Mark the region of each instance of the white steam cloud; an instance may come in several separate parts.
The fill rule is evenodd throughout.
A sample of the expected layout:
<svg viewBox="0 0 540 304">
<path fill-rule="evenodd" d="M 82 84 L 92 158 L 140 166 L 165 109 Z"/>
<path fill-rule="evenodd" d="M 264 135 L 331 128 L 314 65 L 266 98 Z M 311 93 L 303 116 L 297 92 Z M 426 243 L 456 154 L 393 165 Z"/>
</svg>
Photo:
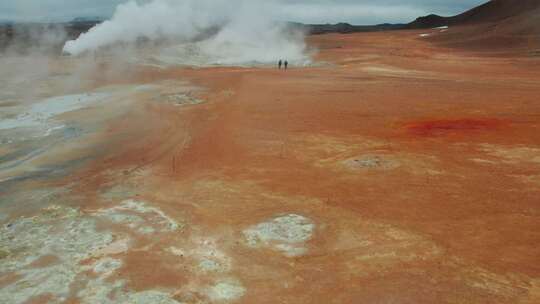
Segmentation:
<svg viewBox="0 0 540 304">
<path fill-rule="evenodd" d="M 162 49 L 154 59 L 171 64 L 180 64 L 209 65 L 213 64 L 236 65 L 259 63 L 272 63 L 280 59 L 286 59 L 294 63 L 303 64 L 309 62 L 303 34 L 290 31 L 285 24 L 276 22 L 272 3 L 259 0 L 152 0 L 143 4 L 132 1 L 119 5 L 110 20 L 96 26 L 76 40 L 68 41 L 64 47 L 64 52 L 73 55 L 77 55 L 117 45 L 135 44 L 141 41 L 166 42 L 169 47 Z"/>
</svg>

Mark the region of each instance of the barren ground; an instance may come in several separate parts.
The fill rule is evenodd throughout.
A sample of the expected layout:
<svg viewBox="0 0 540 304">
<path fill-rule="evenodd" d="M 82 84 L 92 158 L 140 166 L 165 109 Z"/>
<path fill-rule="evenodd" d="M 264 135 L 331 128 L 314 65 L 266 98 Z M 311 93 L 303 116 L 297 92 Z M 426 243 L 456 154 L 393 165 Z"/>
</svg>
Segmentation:
<svg viewBox="0 0 540 304">
<path fill-rule="evenodd" d="M 439 48 L 418 36 L 426 31 L 313 36 L 309 42 L 320 49 L 317 60 L 327 63 L 317 67 L 289 69 L 213 68 L 198 69 L 138 67 L 109 83 L 131 88 L 117 98 L 130 102 L 70 112 L 69 119 L 98 125 L 76 139 L 59 143 L 54 149 L 0 171 L 0 194 L 3 226 L 0 246 L 0 295 L 16 303 L 227 303 L 540 303 L 540 190 L 540 62 L 538 56 L 507 55 L 503 57 Z M 26 174 L 43 165 L 63 163 L 75 159 L 78 163 L 58 174 Z M 104 86 L 97 75 L 88 90 Z M 3 155 L 16 148 L 5 146 Z M 35 278 L 45 276 L 48 285 Z"/>
</svg>

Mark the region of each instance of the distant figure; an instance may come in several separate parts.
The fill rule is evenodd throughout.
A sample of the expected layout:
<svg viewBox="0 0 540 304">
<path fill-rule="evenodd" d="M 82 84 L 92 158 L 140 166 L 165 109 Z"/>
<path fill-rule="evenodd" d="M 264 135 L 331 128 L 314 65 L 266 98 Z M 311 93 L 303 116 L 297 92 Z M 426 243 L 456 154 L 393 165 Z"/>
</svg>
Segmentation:
<svg viewBox="0 0 540 304">
<path fill-rule="evenodd" d="M 278 64 L 278 68 L 281 69 L 283 63 L 282 60 L 279 60 Z"/>
<path fill-rule="evenodd" d="M 286 71 L 288 67 L 288 61 L 284 61 L 284 67 Z"/>
</svg>

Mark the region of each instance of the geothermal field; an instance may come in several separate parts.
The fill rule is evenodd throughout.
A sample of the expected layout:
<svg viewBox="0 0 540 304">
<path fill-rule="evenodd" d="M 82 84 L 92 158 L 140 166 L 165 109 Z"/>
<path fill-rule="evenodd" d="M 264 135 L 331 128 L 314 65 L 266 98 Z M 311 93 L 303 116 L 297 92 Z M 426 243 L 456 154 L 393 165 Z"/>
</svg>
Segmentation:
<svg viewBox="0 0 540 304">
<path fill-rule="evenodd" d="M 453 18 L 424 17 L 398 30 L 310 35 L 308 30 L 252 16 L 250 5 L 216 19 L 204 13 L 209 1 L 186 1 L 186 7 L 168 7 L 165 1 L 120 6 L 112 18 L 76 35 L 53 27 L 40 47 L 5 46 L 0 60 L 0 303 L 194 304 L 199 303 L 397 303 L 471 303 L 540 304 L 540 2 L 498 0 Z M 289 60 L 289 70 L 277 69 L 279 60 Z"/>
</svg>

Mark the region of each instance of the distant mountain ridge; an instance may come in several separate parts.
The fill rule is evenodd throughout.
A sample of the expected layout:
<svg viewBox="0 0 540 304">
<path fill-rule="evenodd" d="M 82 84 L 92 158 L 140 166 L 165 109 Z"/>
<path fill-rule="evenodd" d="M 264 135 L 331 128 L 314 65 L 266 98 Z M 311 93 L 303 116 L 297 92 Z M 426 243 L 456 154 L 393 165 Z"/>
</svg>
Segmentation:
<svg viewBox="0 0 540 304">
<path fill-rule="evenodd" d="M 94 22 L 99 23 L 97 22 L 102 22 L 107 19 L 103 17 L 93 16 L 91 17 L 77 17 L 71 20 L 69 23 L 81 23 Z"/>
<path fill-rule="evenodd" d="M 500 22 L 510 18 L 516 18 L 516 16 L 526 15 L 540 8 L 540 0 L 492 0 L 457 15 L 448 17 L 432 14 L 420 17 L 408 24 L 393 24 L 387 23 L 376 25 L 352 25 L 347 23 L 327 24 L 310 24 L 290 23 L 299 28 L 301 28 L 310 34 L 344 33 L 342 34 L 361 32 L 383 31 L 388 30 L 413 29 L 423 29 L 434 28 L 444 26 L 449 26 L 472 25 L 476 24 Z"/>
<path fill-rule="evenodd" d="M 326 24 L 312 24 L 292 23 L 288 23 L 294 28 L 301 29 L 310 34 L 315 35 L 333 33 L 339 33 L 344 34 L 360 32 L 366 32 L 381 31 L 401 29 L 405 27 L 405 24 L 393 24 L 387 23 L 375 25 L 352 25 L 348 23 Z"/>
<path fill-rule="evenodd" d="M 422 28 L 430 28 L 444 26 L 449 26 L 473 24 L 492 22 L 497 22 L 526 13 L 539 8 L 540 6 L 540 0 L 492 0 L 456 16 L 446 17 L 433 14 L 417 18 L 417 19 L 405 27 L 409 29 Z"/>
<path fill-rule="evenodd" d="M 442 26 L 450 26 L 451 30 L 424 38 L 445 47 L 458 48 L 476 51 L 498 53 L 517 52 L 534 56 L 540 55 L 540 0 L 492 0 L 461 14 L 451 17 L 443 17 L 435 15 L 424 16 L 407 25 L 407 29 L 432 28 Z"/>
</svg>

